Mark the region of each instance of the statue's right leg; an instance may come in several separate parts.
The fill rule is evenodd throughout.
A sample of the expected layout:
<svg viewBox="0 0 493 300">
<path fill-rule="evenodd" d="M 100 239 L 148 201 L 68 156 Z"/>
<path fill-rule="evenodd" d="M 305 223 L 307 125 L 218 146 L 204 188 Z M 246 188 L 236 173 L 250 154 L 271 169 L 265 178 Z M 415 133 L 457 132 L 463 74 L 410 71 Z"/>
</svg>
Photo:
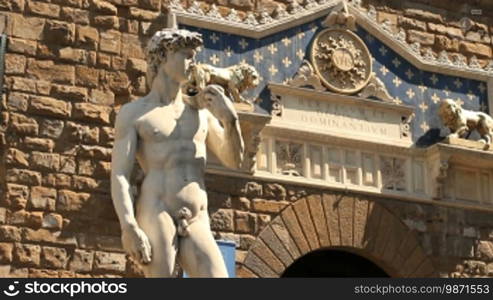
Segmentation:
<svg viewBox="0 0 493 300">
<path fill-rule="evenodd" d="M 151 247 L 152 256 L 150 264 L 142 265 L 142 267 L 146 277 L 172 277 L 174 270 L 177 251 L 177 238 L 176 229 L 173 220 L 166 210 L 158 210 L 154 209 L 145 209 L 139 213 L 138 222 L 142 230 L 147 234 Z"/>
</svg>

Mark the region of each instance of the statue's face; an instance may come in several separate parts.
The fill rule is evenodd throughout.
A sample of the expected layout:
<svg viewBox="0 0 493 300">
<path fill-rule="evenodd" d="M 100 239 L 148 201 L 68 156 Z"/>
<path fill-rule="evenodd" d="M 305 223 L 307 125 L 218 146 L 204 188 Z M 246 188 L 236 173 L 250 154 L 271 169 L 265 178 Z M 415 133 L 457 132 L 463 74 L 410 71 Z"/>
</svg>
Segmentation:
<svg viewBox="0 0 493 300">
<path fill-rule="evenodd" d="M 162 63 L 165 73 L 179 83 L 183 83 L 187 81 L 189 77 L 191 71 L 191 67 L 195 62 L 195 50 L 191 48 L 183 48 L 173 52 L 167 52 L 166 60 Z"/>
</svg>

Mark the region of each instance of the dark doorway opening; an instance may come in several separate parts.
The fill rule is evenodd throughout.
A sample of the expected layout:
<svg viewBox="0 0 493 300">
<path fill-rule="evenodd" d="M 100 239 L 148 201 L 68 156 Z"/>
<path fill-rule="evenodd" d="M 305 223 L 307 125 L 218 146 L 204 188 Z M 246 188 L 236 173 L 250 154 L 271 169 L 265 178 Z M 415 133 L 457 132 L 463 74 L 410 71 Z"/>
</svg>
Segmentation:
<svg viewBox="0 0 493 300">
<path fill-rule="evenodd" d="M 389 275 L 374 263 L 358 255 L 344 251 L 334 250 L 319 250 L 307 254 L 298 259 L 286 269 L 282 276 L 283 277 L 337 277 L 341 278 L 348 277 L 389 277 Z"/>
</svg>

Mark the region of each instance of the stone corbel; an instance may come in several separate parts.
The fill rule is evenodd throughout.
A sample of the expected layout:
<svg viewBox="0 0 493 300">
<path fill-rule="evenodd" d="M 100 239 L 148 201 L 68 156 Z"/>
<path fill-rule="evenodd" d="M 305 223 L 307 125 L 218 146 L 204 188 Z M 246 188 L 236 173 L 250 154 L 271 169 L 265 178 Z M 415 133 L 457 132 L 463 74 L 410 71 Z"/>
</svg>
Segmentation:
<svg viewBox="0 0 493 300">
<path fill-rule="evenodd" d="M 248 173 L 253 173 L 257 154 L 261 140 L 260 133 L 267 124 L 271 120 L 271 116 L 254 112 L 238 112 L 240 124 L 245 145 L 244 159 L 241 167 L 241 171 Z"/>
<path fill-rule="evenodd" d="M 432 155 L 428 156 L 428 164 L 430 173 L 431 181 L 430 191 L 433 199 L 438 200 L 443 200 L 445 196 L 446 181 L 448 177 L 450 166 L 450 154 L 437 152 Z"/>
</svg>

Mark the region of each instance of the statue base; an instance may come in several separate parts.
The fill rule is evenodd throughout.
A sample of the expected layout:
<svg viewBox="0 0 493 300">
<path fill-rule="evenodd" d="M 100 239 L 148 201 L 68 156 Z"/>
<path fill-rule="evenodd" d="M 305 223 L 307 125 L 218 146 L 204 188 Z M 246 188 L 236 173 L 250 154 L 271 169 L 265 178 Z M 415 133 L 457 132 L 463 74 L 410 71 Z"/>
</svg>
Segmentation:
<svg viewBox="0 0 493 300">
<path fill-rule="evenodd" d="M 443 143 L 451 145 L 454 145 L 472 149 L 493 152 L 493 149 L 491 145 L 487 145 L 478 141 L 464 139 L 462 138 L 450 137 L 446 137 Z M 489 148 L 486 146 L 490 146 Z"/>
</svg>

